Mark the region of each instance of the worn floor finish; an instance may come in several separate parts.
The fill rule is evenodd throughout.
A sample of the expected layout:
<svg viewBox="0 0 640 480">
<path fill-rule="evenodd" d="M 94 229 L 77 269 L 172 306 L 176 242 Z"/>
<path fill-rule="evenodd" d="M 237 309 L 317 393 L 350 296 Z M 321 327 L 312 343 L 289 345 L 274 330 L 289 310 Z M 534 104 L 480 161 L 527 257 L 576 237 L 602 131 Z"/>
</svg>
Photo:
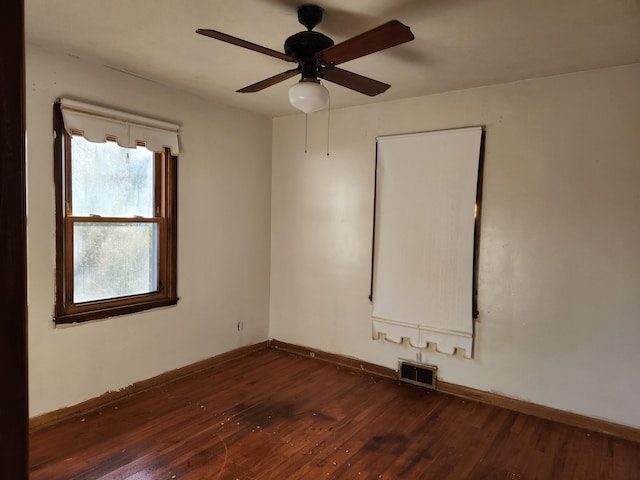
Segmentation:
<svg viewBox="0 0 640 480">
<path fill-rule="evenodd" d="M 640 479 L 640 444 L 635 443 L 415 387 L 354 372 L 315 360 L 272 350 L 264 350 L 214 369 L 119 402 L 89 415 L 37 430 L 31 434 L 31 480 L 164 479 L 198 480 L 217 479 L 492 479 L 524 480 L 531 479 Z"/>
</svg>

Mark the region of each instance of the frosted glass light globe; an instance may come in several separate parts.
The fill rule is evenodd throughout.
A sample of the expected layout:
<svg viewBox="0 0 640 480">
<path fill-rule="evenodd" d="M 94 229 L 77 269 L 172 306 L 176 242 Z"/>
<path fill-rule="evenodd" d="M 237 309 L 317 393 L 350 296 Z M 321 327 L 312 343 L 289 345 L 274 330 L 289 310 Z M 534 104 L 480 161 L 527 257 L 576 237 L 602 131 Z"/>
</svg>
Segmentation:
<svg viewBox="0 0 640 480">
<path fill-rule="evenodd" d="M 289 90 L 289 100 L 291 105 L 305 113 L 311 113 L 326 108 L 329 101 L 329 93 L 328 89 L 314 80 L 302 80 L 298 83 L 293 85 Z"/>
</svg>

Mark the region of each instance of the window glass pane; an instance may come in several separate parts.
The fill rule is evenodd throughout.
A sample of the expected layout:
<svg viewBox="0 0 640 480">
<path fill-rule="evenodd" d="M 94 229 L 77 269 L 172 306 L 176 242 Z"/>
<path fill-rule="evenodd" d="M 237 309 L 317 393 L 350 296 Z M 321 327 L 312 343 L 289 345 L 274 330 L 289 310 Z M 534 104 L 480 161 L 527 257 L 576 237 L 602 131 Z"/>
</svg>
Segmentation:
<svg viewBox="0 0 640 480">
<path fill-rule="evenodd" d="M 73 228 L 74 242 L 73 262 L 74 266 L 74 303 L 78 303 L 154 292 L 158 290 L 158 225 L 154 223 L 75 223 Z"/>
<path fill-rule="evenodd" d="M 97 143 L 88 141 L 83 137 L 74 134 L 72 141 L 71 177 L 72 181 L 72 216 L 99 215 L 105 217 L 131 217 L 135 216 L 154 217 L 154 153 L 139 145 L 136 149 L 121 147 L 116 142 Z"/>
</svg>

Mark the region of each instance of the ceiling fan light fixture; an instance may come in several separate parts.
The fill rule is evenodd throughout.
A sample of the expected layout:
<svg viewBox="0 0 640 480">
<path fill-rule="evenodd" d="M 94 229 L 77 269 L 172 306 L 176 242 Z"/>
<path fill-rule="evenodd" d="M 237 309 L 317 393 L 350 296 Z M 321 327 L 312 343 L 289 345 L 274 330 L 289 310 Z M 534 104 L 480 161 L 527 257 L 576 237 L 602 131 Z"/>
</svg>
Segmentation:
<svg viewBox="0 0 640 480">
<path fill-rule="evenodd" d="M 329 92 L 327 88 L 320 84 L 318 80 L 312 79 L 303 79 L 289 88 L 289 100 L 291 105 L 305 113 L 310 113 L 321 110 L 327 107 L 329 102 Z"/>
</svg>

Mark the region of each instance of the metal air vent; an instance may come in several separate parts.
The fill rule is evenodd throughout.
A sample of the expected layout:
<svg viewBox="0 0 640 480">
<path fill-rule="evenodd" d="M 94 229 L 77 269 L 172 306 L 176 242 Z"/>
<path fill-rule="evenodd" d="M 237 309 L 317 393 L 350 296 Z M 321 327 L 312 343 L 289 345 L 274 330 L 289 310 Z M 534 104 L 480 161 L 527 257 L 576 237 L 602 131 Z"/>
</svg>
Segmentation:
<svg viewBox="0 0 640 480">
<path fill-rule="evenodd" d="M 398 377 L 400 381 L 433 389 L 436 389 L 437 366 L 424 364 L 406 360 L 399 360 Z"/>
</svg>

